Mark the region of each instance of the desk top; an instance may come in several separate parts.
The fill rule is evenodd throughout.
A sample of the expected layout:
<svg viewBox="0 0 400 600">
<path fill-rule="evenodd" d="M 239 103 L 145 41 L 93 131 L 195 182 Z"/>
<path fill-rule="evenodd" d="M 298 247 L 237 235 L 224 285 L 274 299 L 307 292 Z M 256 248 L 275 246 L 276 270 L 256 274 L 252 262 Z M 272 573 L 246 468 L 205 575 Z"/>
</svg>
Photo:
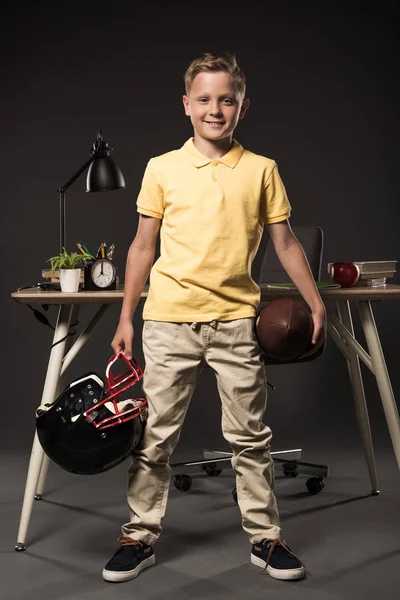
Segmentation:
<svg viewBox="0 0 400 600">
<path fill-rule="evenodd" d="M 28 304 L 110 304 L 122 302 L 124 288 L 120 285 L 116 290 L 100 291 L 80 291 L 76 293 L 68 293 L 52 290 L 40 290 L 36 288 L 30 288 L 15 292 L 10 295 L 17 303 Z M 387 284 L 378 287 L 364 286 L 358 286 L 350 288 L 321 288 L 319 292 L 322 300 L 365 300 L 376 301 L 392 299 L 400 299 L 400 285 L 392 284 Z M 297 299 L 301 296 L 299 290 L 270 288 L 267 284 L 261 284 L 261 301 L 273 300 L 278 297 L 285 297 Z M 147 297 L 148 287 L 146 286 L 141 295 L 142 299 Z"/>
</svg>

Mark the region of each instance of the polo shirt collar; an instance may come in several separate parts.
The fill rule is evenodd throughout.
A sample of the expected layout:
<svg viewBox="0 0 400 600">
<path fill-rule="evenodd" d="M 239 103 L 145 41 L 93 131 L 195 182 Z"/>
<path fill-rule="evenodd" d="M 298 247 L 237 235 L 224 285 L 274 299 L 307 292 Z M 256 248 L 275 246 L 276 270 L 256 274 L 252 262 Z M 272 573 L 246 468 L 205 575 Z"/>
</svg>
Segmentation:
<svg viewBox="0 0 400 600">
<path fill-rule="evenodd" d="M 194 166 L 198 168 L 208 164 L 213 161 L 198 151 L 193 142 L 193 138 L 191 138 L 183 145 L 182 149 L 186 154 Z M 218 159 L 218 161 L 233 169 L 239 161 L 243 152 L 243 147 L 234 139 L 231 149 L 223 156 Z"/>
</svg>

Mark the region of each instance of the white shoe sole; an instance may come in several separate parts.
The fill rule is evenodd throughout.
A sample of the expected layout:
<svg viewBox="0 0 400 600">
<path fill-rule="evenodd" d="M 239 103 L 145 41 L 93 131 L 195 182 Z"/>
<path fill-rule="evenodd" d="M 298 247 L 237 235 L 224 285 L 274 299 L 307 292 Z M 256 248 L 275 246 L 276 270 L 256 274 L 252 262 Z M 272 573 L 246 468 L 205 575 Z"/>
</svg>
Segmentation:
<svg viewBox="0 0 400 600">
<path fill-rule="evenodd" d="M 303 578 L 305 574 L 305 569 L 302 567 L 295 569 L 276 569 L 268 565 L 266 569 L 269 575 L 276 579 L 283 580 L 295 580 Z M 266 566 L 266 562 L 262 559 L 256 556 L 251 553 L 251 563 L 256 566 L 263 568 Z"/>
<path fill-rule="evenodd" d="M 111 571 L 104 568 L 102 574 L 104 580 L 110 582 L 123 582 L 131 580 L 137 577 L 141 571 L 155 564 L 155 556 L 154 554 L 148 558 L 143 560 L 135 569 L 128 571 Z"/>
</svg>

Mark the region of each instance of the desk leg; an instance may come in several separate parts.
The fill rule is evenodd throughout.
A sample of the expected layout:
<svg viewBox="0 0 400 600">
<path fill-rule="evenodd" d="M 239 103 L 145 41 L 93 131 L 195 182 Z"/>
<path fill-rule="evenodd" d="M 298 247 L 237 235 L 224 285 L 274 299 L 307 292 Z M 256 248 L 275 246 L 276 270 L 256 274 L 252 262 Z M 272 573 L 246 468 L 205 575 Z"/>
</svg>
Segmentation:
<svg viewBox="0 0 400 600">
<path fill-rule="evenodd" d="M 62 339 L 64 340 L 52 347 L 50 354 L 46 377 L 42 397 L 41 404 L 50 403 L 54 402 L 60 375 L 62 363 L 67 342 L 67 337 L 73 305 L 60 305 L 57 323 L 53 339 L 53 344 Z M 29 465 L 22 510 L 16 546 L 14 550 L 21 551 L 26 549 L 25 542 L 35 496 L 43 463 L 44 453 L 35 431 L 35 433 Z"/>
<path fill-rule="evenodd" d="M 370 424 L 363 383 L 359 361 L 359 357 L 352 351 L 351 358 L 347 358 L 349 374 L 355 406 L 356 416 L 360 432 L 366 458 L 372 489 L 371 494 L 379 494 L 375 461 Z M 339 319 L 354 339 L 354 330 L 349 301 L 337 301 Z"/>
<path fill-rule="evenodd" d="M 50 461 L 49 457 L 45 454 L 44 454 L 38 483 L 35 495 L 35 500 L 41 500 L 43 497 L 43 493 L 45 484 Z M 54 399 L 58 398 L 59 394 L 61 393 L 65 386 L 65 369 L 62 368 Z M 79 314 L 80 305 L 77 304 L 73 306 L 71 317 L 71 324 L 77 323 Z M 65 352 L 69 351 L 72 345 L 73 337 L 71 334 L 67 339 L 65 347 Z"/>
<path fill-rule="evenodd" d="M 357 303 L 361 321 L 371 358 L 373 370 L 376 378 L 381 400 L 398 465 L 400 468 L 400 428 L 399 415 L 394 396 L 377 330 L 370 301 L 364 300 Z"/>
</svg>

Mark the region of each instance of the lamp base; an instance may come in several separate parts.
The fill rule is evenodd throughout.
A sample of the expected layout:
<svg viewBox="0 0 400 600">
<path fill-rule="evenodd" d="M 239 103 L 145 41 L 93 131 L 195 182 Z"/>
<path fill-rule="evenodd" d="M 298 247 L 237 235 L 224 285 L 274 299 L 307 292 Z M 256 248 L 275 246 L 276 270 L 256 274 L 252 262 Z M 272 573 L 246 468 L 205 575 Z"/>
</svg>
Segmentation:
<svg viewBox="0 0 400 600">
<path fill-rule="evenodd" d="M 43 291 L 51 290 L 60 291 L 61 289 L 60 283 L 43 281 L 45 282 L 39 282 L 37 285 L 38 288 Z"/>
</svg>

